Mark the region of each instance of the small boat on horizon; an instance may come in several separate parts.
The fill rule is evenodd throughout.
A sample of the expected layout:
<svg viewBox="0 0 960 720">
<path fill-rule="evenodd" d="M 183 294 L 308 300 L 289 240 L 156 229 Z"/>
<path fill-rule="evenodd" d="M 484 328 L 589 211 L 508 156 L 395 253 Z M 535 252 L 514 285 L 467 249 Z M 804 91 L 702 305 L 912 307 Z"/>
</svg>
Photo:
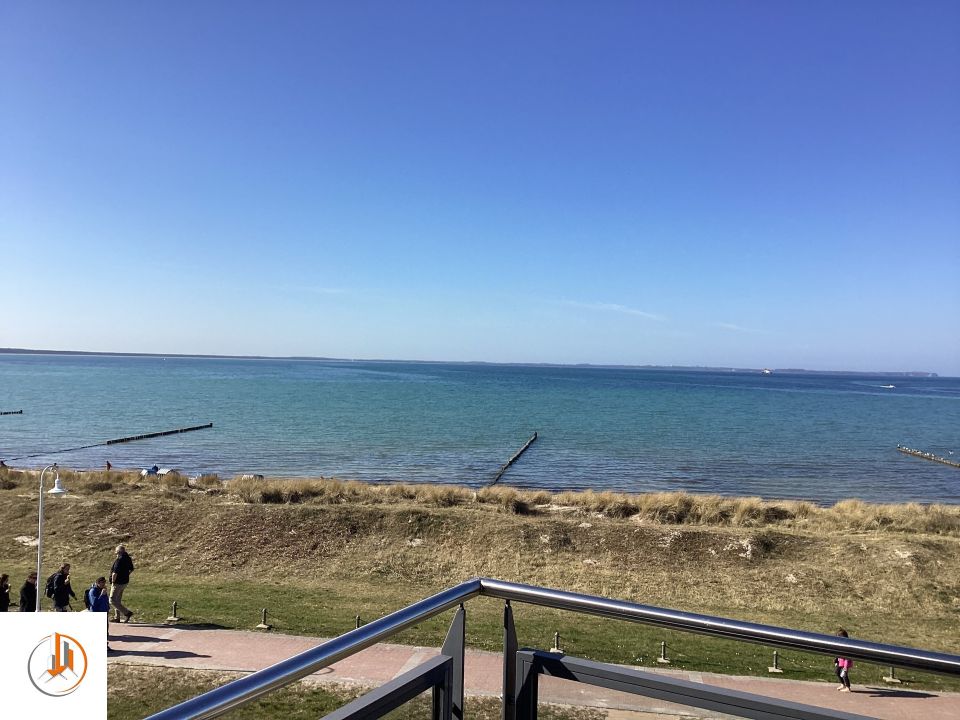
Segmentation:
<svg viewBox="0 0 960 720">
<path fill-rule="evenodd" d="M 896 386 L 892 384 L 888 384 L 886 385 L 882 385 L 879 387 L 886 389 L 895 389 Z"/>
<path fill-rule="evenodd" d="M 761 370 L 761 374 L 764 375 L 772 375 L 773 373 L 772 369 L 765 368 Z"/>
</svg>

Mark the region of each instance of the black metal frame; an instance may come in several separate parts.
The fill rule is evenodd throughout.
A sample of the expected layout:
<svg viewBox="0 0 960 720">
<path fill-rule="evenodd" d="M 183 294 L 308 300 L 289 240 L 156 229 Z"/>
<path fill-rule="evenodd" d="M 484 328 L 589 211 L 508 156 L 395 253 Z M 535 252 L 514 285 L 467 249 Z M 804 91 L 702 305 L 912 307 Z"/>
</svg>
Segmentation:
<svg viewBox="0 0 960 720">
<path fill-rule="evenodd" d="M 516 652 L 516 685 L 515 696 L 516 720 L 537 720 L 539 676 L 545 675 L 628 693 L 650 697 L 678 704 L 754 720 L 872 720 L 864 716 L 831 710 L 698 683 L 569 656 L 526 649 Z"/>
</svg>

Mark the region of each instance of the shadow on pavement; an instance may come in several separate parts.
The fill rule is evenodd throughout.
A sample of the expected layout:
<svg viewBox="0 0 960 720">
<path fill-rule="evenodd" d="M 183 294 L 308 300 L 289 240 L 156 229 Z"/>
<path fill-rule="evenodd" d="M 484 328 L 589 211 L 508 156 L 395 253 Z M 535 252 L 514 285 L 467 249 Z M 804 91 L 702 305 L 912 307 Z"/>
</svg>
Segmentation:
<svg viewBox="0 0 960 720">
<path fill-rule="evenodd" d="M 879 687 L 868 687 L 860 693 L 868 695 L 872 697 L 895 698 L 927 698 L 938 697 L 937 695 L 925 692 L 909 690 L 903 690 Z"/>
<path fill-rule="evenodd" d="M 124 625 L 132 624 L 136 627 L 171 630 L 222 630 L 235 629 L 215 623 L 177 623 L 177 624 L 136 622 L 138 623 L 116 623 L 112 621 L 109 624 L 111 629 Z"/>
<path fill-rule="evenodd" d="M 139 651 L 127 650 L 111 647 L 110 654 L 112 657 L 125 656 L 150 657 L 162 658 L 169 660 L 193 658 L 208 658 L 212 656 L 183 651 L 171 651 L 167 652 L 159 651 Z"/>
<path fill-rule="evenodd" d="M 120 634 L 108 634 L 108 641 L 115 641 L 132 643 L 147 642 L 154 642 L 159 643 L 172 641 L 168 638 L 160 638 L 149 636 L 130 635 Z"/>
</svg>

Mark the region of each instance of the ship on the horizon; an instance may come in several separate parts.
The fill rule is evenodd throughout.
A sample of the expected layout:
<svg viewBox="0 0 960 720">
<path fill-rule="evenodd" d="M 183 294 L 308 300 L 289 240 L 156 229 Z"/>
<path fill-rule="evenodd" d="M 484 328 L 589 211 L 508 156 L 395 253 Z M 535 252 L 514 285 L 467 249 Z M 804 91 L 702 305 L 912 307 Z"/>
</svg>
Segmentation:
<svg viewBox="0 0 960 720">
<path fill-rule="evenodd" d="M 765 368 L 761 370 L 761 374 L 764 375 L 772 375 L 773 371 L 769 368 Z"/>
</svg>

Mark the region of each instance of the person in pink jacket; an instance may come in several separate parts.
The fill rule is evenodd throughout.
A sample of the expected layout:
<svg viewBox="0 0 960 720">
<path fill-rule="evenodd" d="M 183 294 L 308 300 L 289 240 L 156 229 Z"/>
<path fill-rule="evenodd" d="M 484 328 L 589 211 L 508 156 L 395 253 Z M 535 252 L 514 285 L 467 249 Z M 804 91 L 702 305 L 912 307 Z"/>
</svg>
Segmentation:
<svg viewBox="0 0 960 720">
<path fill-rule="evenodd" d="M 851 692 L 849 676 L 849 671 L 853 664 L 852 660 L 842 657 L 837 657 L 835 660 L 835 673 L 839 680 L 840 684 L 837 690 L 844 692 Z M 837 636 L 847 638 L 848 634 L 845 629 L 841 628 L 837 631 Z"/>
</svg>

